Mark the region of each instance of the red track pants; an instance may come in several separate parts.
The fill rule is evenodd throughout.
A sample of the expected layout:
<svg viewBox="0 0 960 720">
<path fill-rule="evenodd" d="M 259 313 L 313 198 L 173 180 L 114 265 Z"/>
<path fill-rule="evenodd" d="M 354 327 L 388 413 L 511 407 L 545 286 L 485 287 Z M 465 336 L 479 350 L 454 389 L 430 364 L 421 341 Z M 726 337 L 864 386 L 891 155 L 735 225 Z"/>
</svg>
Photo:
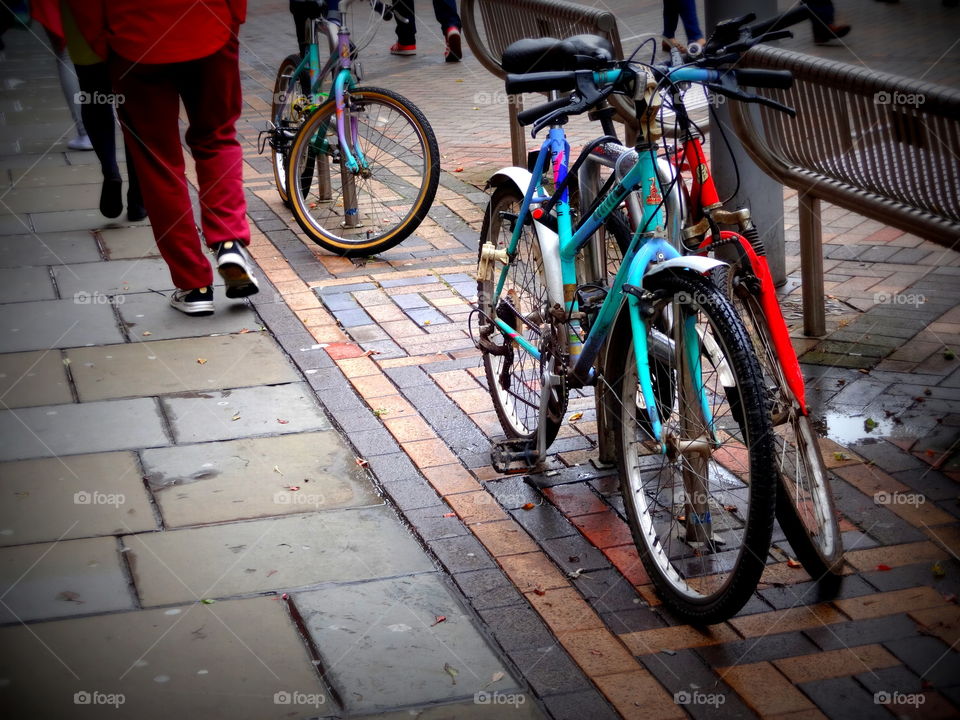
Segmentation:
<svg viewBox="0 0 960 720">
<path fill-rule="evenodd" d="M 114 54 L 109 60 L 114 90 L 125 98 L 118 106 L 121 123 L 140 182 L 144 201 L 160 253 L 168 265 L 176 288 L 189 290 L 213 283 L 212 269 L 199 241 L 187 182 L 179 126 L 179 111 L 181 98 L 190 124 L 184 137 L 196 164 L 202 229 L 208 245 L 234 239 L 248 245 L 250 237 L 242 179 L 242 149 L 236 138 L 235 124 L 240 115 L 242 101 L 238 60 L 238 40 L 235 33 L 222 49 L 206 57 L 186 62 L 166 64 L 138 64 Z"/>
</svg>

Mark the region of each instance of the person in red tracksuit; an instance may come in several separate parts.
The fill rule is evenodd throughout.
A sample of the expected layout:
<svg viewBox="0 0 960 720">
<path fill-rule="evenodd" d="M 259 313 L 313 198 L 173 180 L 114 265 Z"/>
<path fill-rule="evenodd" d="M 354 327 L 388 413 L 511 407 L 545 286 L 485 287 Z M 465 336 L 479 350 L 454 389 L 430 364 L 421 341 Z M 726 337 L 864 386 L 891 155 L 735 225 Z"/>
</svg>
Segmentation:
<svg viewBox="0 0 960 720">
<path fill-rule="evenodd" d="M 242 180 L 242 149 L 236 138 L 235 124 L 241 113 L 241 91 L 238 57 L 238 32 L 246 14 L 246 0 L 101 0 L 102 17 L 103 38 L 110 52 L 108 61 L 114 90 L 125 98 L 119 108 L 122 127 L 141 183 L 142 193 L 159 251 L 169 267 L 176 290 L 169 299 L 173 307 L 190 315 L 210 315 L 213 311 L 213 270 L 203 251 L 192 210 L 179 131 L 179 107 L 182 99 L 188 121 L 185 139 L 195 161 L 203 237 L 214 254 L 219 273 L 225 280 L 227 298 L 240 298 L 259 292 L 247 248 L 250 238 Z"/>
</svg>

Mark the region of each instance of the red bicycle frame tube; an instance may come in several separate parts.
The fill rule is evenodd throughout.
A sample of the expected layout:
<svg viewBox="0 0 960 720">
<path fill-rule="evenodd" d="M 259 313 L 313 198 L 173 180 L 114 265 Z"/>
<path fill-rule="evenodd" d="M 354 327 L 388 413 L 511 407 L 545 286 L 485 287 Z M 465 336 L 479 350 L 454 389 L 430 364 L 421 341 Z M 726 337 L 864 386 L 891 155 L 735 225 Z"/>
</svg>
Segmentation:
<svg viewBox="0 0 960 720">
<path fill-rule="evenodd" d="M 759 255 L 748 240 L 737 232 L 721 231 L 720 235 L 722 240 L 735 240 L 739 243 L 760 283 L 759 301 L 788 387 L 796 399 L 804 416 L 808 414 L 805 398 L 805 386 L 799 363 L 777 297 L 775 288 L 766 258 Z M 694 222 L 699 221 L 703 214 L 703 208 L 718 205 L 719 199 L 700 140 L 691 134 L 684 142 L 683 153 L 692 178 L 690 193 L 690 199 L 695 213 Z M 712 241 L 709 232 L 698 249 L 705 251 Z"/>
</svg>

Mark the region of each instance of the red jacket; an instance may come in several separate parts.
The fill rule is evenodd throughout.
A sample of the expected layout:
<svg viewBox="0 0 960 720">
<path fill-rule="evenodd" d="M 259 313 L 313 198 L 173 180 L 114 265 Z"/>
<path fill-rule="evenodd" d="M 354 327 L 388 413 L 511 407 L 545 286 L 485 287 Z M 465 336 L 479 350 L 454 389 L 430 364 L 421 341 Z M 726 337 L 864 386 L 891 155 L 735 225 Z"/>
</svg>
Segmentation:
<svg viewBox="0 0 960 720">
<path fill-rule="evenodd" d="M 77 21 L 87 39 L 96 50 L 95 40 L 105 27 L 105 40 L 111 50 L 128 60 L 149 64 L 182 62 L 208 56 L 220 49 L 246 18 L 246 0 L 119 0 L 68 0 L 78 14 Z"/>
</svg>

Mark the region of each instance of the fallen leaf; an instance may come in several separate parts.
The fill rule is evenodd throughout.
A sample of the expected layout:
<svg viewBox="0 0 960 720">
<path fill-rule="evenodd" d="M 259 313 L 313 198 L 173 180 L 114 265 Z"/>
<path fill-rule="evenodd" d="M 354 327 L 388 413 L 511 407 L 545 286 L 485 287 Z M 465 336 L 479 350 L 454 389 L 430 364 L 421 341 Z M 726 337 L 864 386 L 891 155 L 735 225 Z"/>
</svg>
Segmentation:
<svg viewBox="0 0 960 720">
<path fill-rule="evenodd" d="M 496 683 L 503 679 L 505 676 L 505 672 L 497 671 L 491 676 L 491 680 L 483 687 L 487 687 Z"/>
<path fill-rule="evenodd" d="M 946 572 L 941 563 L 936 561 L 931 568 L 934 578 L 942 578 L 946 576 Z"/>
<path fill-rule="evenodd" d="M 214 599 L 208 598 L 203 598 L 201 601 L 202 604 L 207 605 L 214 604 L 216 601 Z"/>
<path fill-rule="evenodd" d="M 444 671 L 451 677 L 453 685 L 456 685 L 456 678 L 459 673 L 459 671 L 448 663 L 444 663 Z"/>
<path fill-rule="evenodd" d="M 291 491 L 298 491 L 300 488 L 301 487 L 296 485 L 292 485 L 287 487 L 287 489 Z"/>
<path fill-rule="evenodd" d="M 792 558 L 788 558 L 787 563 L 788 567 L 795 568 L 801 568 L 802 564 L 798 561 Z"/>
<path fill-rule="evenodd" d="M 522 505 L 522 509 L 530 511 L 536 507 L 534 503 L 529 502 Z"/>
<path fill-rule="evenodd" d="M 582 418 L 584 413 L 580 412 L 574 412 L 569 418 L 569 422 L 574 422 Z"/>
<path fill-rule="evenodd" d="M 463 172 L 463 167 L 456 167 L 453 172 L 458 173 Z"/>
<path fill-rule="evenodd" d="M 440 616 L 436 616 L 435 622 L 431 625 L 434 626 L 447 620 L 446 616 L 442 615 L 438 615 Z"/>
<path fill-rule="evenodd" d="M 449 512 L 444 514 L 441 516 L 445 518 L 455 517 L 456 515 L 457 514 L 453 512 Z"/>
<path fill-rule="evenodd" d="M 240 413 L 236 413 L 231 419 L 232 421 L 236 421 L 240 419 L 241 417 Z"/>
<path fill-rule="evenodd" d="M 540 596 L 544 596 L 547 592 L 545 590 L 538 586 L 536 587 L 535 587 L 533 591 L 536 595 Z"/>
<path fill-rule="evenodd" d="M 277 418 L 277 422 L 280 424 L 288 424 L 289 422 L 288 420 Z"/>
<path fill-rule="evenodd" d="M 382 354 L 380 350 L 369 349 L 365 351 L 364 355 L 368 357 L 374 355 Z"/>
<path fill-rule="evenodd" d="M 151 336 L 153 333 L 150 331 L 145 331 L 141 334 L 145 337 Z"/>
<path fill-rule="evenodd" d="M 70 358 L 64 358 L 62 361 L 63 365 L 68 366 L 72 363 L 71 362 Z"/>
<path fill-rule="evenodd" d="M 738 511 L 738 507 L 735 505 L 724 505 L 724 510 L 728 512 L 735 513 Z"/>
<path fill-rule="evenodd" d="M 833 453 L 834 460 L 841 461 L 848 460 L 849 456 L 843 452 L 838 451 Z"/>
<path fill-rule="evenodd" d="M 250 330 L 246 328 L 243 328 L 238 331 L 238 334 L 245 334 L 250 332 Z"/>
<path fill-rule="evenodd" d="M 880 564 L 876 565 L 876 570 L 879 571 L 890 571 L 891 567 L 885 564 Z"/>
<path fill-rule="evenodd" d="M 370 464 L 369 463 L 366 459 L 358 457 L 357 457 L 355 461 L 358 466 L 362 467 L 366 467 Z"/>
<path fill-rule="evenodd" d="M 877 427 L 880 423 L 869 417 L 864 420 L 864 428 L 866 432 L 870 432 Z"/>
<path fill-rule="evenodd" d="M 202 358 L 197 358 L 197 363 L 202 365 L 207 363 L 207 360 L 208 359 L 200 357 Z"/>
</svg>

